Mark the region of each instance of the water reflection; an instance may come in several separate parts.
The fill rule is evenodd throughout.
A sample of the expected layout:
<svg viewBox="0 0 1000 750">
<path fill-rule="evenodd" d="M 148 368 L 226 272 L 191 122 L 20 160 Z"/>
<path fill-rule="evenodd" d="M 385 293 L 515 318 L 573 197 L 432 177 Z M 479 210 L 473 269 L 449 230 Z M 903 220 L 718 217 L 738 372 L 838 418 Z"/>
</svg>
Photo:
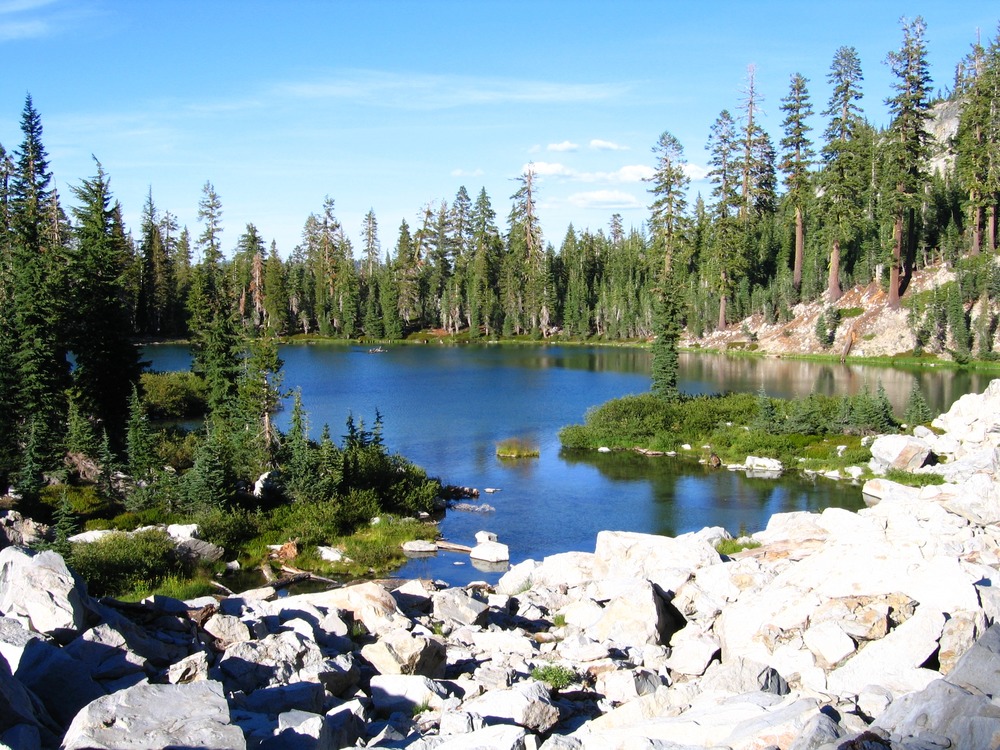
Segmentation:
<svg viewBox="0 0 1000 750">
<path fill-rule="evenodd" d="M 675 534 L 718 525 L 735 533 L 742 525 L 751 531 L 763 528 L 774 512 L 863 506 L 859 487 L 791 474 L 778 480 L 752 479 L 740 473 L 710 470 L 694 462 L 624 453 L 561 452 L 557 435 L 561 426 L 582 421 L 587 410 L 612 398 L 649 391 L 651 355 L 647 349 L 545 346 L 398 346 L 374 357 L 361 347 L 294 345 L 281 347 L 287 386 L 300 388 L 314 438 L 326 423 L 340 436 L 348 413 L 371 424 L 376 408 L 384 415 L 385 444 L 449 483 L 504 491 L 480 498 L 496 508 L 492 513 L 449 512 L 439 528 L 448 540 L 471 545 L 478 530 L 492 530 L 510 548 L 512 563 L 571 550 L 593 551 L 597 531 L 608 529 Z M 762 385 L 773 397 L 802 398 L 813 392 L 828 395 L 874 391 L 880 382 L 901 415 L 914 382 L 918 382 L 932 411 L 942 411 L 965 392 L 983 390 L 992 377 L 983 374 L 940 369 L 909 369 L 686 353 L 681 354 L 680 386 L 686 393 L 756 392 Z M 499 578 L 499 573 L 477 570 L 465 555 L 442 554 L 409 563 L 400 575 L 441 578 L 454 584 Z M 540 448 L 539 458 L 504 462 L 495 456 L 497 442 L 512 437 L 530 437 Z M 190 356 L 185 347 L 148 347 L 143 354 L 160 370 L 189 367 Z M 279 427 L 287 430 L 290 408 L 277 417 Z"/>
</svg>

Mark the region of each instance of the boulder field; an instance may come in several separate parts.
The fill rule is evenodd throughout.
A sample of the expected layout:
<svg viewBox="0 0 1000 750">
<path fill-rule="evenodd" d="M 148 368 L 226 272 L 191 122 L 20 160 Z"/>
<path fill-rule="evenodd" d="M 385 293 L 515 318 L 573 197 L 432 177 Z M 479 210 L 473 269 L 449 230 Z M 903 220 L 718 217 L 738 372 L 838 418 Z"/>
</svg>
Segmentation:
<svg viewBox="0 0 1000 750">
<path fill-rule="evenodd" d="M 0 746 L 21 750 L 48 748 L 361 748 L 545 750 L 723 749 L 740 750 L 977 750 L 1000 746 L 1000 585 L 1000 399 L 1000 379 L 982 394 L 965 396 L 932 425 L 909 436 L 879 437 L 873 445 L 873 472 L 904 464 L 910 471 L 941 474 L 946 483 L 915 489 L 877 478 L 864 485 L 873 505 L 856 513 L 839 510 L 778 514 L 753 538 L 760 546 L 726 558 L 714 546 L 729 534 L 716 527 L 672 538 L 618 531 L 600 532 L 593 552 L 569 552 L 513 565 L 494 588 L 480 583 L 456 589 L 431 581 L 366 582 L 323 592 L 280 596 L 270 588 L 185 602 L 158 596 L 134 605 L 94 600 L 57 554 L 9 546 L 0 553 Z"/>
</svg>

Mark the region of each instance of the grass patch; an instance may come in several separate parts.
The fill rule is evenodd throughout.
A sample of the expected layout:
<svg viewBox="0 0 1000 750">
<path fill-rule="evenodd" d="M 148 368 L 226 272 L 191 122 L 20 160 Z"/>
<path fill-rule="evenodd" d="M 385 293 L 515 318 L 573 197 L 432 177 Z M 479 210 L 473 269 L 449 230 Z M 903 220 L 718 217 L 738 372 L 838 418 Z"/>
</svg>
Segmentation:
<svg viewBox="0 0 1000 750">
<path fill-rule="evenodd" d="M 559 665 L 547 665 L 534 668 L 531 672 L 531 677 L 536 680 L 547 683 L 552 689 L 559 690 L 563 689 L 573 683 L 577 677 L 575 672 L 571 669 L 567 667 Z"/>
<path fill-rule="evenodd" d="M 935 485 L 940 485 L 945 483 L 945 478 L 937 474 L 914 473 L 896 469 L 889 469 L 886 473 L 885 478 L 896 483 L 914 487 L 921 487 Z"/>
<path fill-rule="evenodd" d="M 857 317 L 863 314 L 864 309 L 860 307 L 846 307 L 839 309 L 839 315 L 841 319 Z"/>
<path fill-rule="evenodd" d="M 752 541 L 745 541 L 741 542 L 740 539 L 724 539 L 717 544 L 715 548 L 719 554 L 727 556 L 732 555 L 747 549 L 754 549 L 761 546 L 760 542 Z"/>
<path fill-rule="evenodd" d="M 535 458 L 539 457 L 540 453 L 538 445 L 532 441 L 522 438 L 509 438 L 497 443 L 496 452 L 497 457 L 504 459 L 531 458 Z"/>
</svg>

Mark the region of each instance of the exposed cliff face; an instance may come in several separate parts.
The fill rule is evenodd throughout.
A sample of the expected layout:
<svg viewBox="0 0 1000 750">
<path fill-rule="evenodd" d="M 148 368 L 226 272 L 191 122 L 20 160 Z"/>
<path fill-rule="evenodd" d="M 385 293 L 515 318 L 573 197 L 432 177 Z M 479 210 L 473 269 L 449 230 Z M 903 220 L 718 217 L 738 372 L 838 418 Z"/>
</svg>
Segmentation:
<svg viewBox="0 0 1000 750">
<path fill-rule="evenodd" d="M 959 100 L 949 101 L 938 102 L 931 110 L 931 116 L 926 125 L 927 130 L 932 138 L 931 151 L 929 167 L 929 172 L 945 175 L 952 173 L 955 165 L 955 144 L 963 102 Z"/>
</svg>

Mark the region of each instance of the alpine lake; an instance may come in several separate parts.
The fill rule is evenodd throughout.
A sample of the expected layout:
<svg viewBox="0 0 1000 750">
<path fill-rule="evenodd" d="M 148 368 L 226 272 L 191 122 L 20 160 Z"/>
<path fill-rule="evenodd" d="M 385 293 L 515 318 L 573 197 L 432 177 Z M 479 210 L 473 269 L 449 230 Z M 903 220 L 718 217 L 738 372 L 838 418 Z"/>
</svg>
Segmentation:
<svg viewBox="0 0 1000 750">
<path fill-rule="evenodd" d="M 630 452 L 567 451 L 561 448 L 557 432 L 565 425 L 582 422 L 588 409 L 613 398 L 650 390 L 651 351 L 632 347 L 521 345 L 404 345 L 377 348 L 320 343 L 282 345 L 284 389 L 300 389 L 313 438 L 328 424 L 334 438 L 345 433 L 348 414 L 371 429 L 377 410 L 383 417 L 383 437 L 390 452 L 398 452 L 447 484 L 478 488 L 481 497 L 467 501 L 479 511 L 448 510 L 438 526 L 443 540 L 474 547 L 476 531 L 491 531 L 510 548 L 511 564 L 571 550 L 592 551 L 599 530 L 617 530 L 674 535 L 721 525 L 732 533 L 764 529 L 772 513 L 820 510 L 832 506 L 855 510 L 864 506 L 860 485 L 787 471 L 778 479 L 750 478 L 743 472 L 708 468 L 691 459 L 645 456 Z M 983 391 L 993 375 L 941 368 L 904 368 L 681 352 L 680 388 L 689 394 L 765 391 L 774 397 L 801 398 L 815 392 L 827 395 L 875 391 L 880 381 L 900 415 L 916 379 L 933 413 L 944 411 L 964 393 Z M 478 579 L 494 583 L 507 567 L 475 563 L 465 554 L 440 551 L 436 555 L 413 559 L 394 574 L 404 578 L 436 578 L 458 586 Z M 191 360 L 187 347 L 180 345 L 147 346 L 142 355 L 154 371 L 188 369 Z M 497 444 L 515 438 L 538 448 L 537 458 L 503 459 L 496 455 Z M 290 406 L 276 415 L 280 429 L 288 429 Z"/>
</svg>

